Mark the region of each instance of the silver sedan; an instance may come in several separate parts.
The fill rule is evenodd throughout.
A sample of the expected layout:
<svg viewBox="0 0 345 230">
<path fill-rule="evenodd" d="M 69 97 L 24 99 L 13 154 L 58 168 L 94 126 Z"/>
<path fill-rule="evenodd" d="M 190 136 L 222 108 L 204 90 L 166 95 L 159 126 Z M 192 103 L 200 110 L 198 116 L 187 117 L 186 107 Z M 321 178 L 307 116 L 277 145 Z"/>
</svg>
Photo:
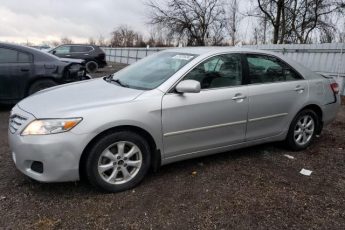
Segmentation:
<svg viewBox="0 0 345 230">
<path fill-rule="evenodd" d="M 135 187 L 144 177 L 150 168 L 156 169 L 162 165 L 182 160 L 269 142 L 282 141 L 292 150 L 301 150 L 307 148 L 321 131 L 323 126 L 329 124 L 335 117 L 340 105 L 339 88 L 333 79 L 319 75 L 292 61 L 273 53 L 263 51 L 243 49 L 205 47 L 207 48 L 192 48 L 170 49 L 148 57 L 108 77 L 70 84 L 41 91 L 18 103 L 11 112 L 8 135 L 14 162 L 20 171 L 33 179 L 44 182 L 74 181 L 84 177 L 97 187 L 114 193 Z"/>
</svg>

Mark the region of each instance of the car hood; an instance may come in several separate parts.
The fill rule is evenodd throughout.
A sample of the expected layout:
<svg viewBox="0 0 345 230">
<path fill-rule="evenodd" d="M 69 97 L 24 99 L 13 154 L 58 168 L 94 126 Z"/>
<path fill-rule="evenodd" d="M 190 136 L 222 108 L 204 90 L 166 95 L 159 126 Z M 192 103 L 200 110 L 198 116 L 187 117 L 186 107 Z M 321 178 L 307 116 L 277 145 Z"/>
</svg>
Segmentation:
<svg viewBox="0 0 345 230">
<path fill-rule="evenodd" d="M 41 91 L 25 99 L 18 103 L 18 106 L 22 109 L 38 118 L 55 118 L 58 116 L 78 116 L 82 110 L 96 109 L 105 106 L 113 106 L 119 103 L 127 102 L 133 100 L 145 91 L 122 87 L 113 83 L 109 83 L 102 79 L 95 79 L 93 80 L 89 80 L 62 85 Z"/>
</svg>

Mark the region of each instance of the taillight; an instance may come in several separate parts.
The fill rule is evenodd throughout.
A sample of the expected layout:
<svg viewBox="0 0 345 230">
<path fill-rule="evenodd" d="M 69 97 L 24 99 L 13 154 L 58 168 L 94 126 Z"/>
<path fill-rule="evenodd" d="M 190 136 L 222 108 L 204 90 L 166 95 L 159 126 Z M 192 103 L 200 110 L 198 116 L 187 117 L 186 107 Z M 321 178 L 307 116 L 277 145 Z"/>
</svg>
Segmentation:
<svg viewBox="0 0 345 230">
<path fill-rule="evenodd" d="M 330 84 L 332 91 L 335 93 L 333 94 L 338 94 L 339 92 L 339 85 L 336 83 L 332 83 Z"/>
</svg>

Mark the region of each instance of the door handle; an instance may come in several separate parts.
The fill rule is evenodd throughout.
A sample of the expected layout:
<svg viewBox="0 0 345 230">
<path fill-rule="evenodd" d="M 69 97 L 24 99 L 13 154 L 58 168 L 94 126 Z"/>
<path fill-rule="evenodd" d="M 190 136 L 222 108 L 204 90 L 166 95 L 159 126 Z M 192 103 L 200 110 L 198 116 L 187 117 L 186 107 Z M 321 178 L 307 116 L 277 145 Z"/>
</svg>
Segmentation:
<svg viewBox="0 0 345 230">
<path fill-rule="evenodd" d="M 297 92 L 301 93 L 306 89 L 303 87 L 298 85 L 298 86 L 295 87 L 297 88 L 293 89 Z"/>
<path fill-rule="evenodd" d="M 68 55 L 65 56 L 70 57 L 71 55 L 66 54 Z"/>
<path fill-rule="evenodd" d="M 232 99 L 232 100 L 239 101 L 241 100 L 242 101 L 247 98 L 245 97 L 247 96 L 245 96 L 241 94 L 236 94 Z"/>
<path fill-rule="evenodd" d="M 26 68 L 21 68 L 20 71 L 24 72 L 28 72 L 30 70 Z"/>
</svg>

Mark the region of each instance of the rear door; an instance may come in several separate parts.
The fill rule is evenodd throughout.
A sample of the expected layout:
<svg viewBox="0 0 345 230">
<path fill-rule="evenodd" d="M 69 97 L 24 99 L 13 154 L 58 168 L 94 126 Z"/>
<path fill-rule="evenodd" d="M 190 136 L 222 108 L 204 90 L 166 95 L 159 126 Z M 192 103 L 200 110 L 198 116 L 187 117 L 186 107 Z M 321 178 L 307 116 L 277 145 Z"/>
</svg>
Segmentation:
<svg viewBox="0 0 345 230">
<path fill-rule="evenodd" d="M 289 123 L 303 105 L 307 99 L 308 91 L 308 84 L 306 80 L 291 67 L 276 57 L 256 54 L 247 54 L 246 56 L 249 79 L 250 82 L 248 86 L 249 105 L 248 120 L 246 138 L 249 141 L 278 135 L 289 128 Z"/>
<path fill-rule="evenodd" d="M 20 99 L 24 96 L 26 83 L 33 72 L 33 59 L 32 55 L 28 53 L 6 48 L 0 47 L 0 98 L 4 100 L 9 99 L 9 100 L 16 99 Z"/>
<path fill-rule="evenodd" d="M 90 57 L 90 53 L 93 49 L 94 48 L 90 46 L 76 45 L 72 45 L 70 51 L 71 58 L 84 59 L 89 59 Z"/>
</svg>

